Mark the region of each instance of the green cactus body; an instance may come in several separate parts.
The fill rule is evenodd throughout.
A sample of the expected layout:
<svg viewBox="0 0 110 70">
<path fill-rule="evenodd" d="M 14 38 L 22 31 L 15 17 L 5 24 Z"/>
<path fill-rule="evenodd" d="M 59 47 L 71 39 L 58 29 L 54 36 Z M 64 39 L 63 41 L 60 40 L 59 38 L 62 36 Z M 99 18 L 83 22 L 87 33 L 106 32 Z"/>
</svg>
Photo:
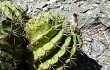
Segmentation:
<svg viewBox="0 0 110 70">
<path fill-rule="evenodd" d="M 77 40 L 77 35 L 75 33 L 71 33 L 73 34 L 72 38 L 74 45 L 73 43 L 72 47 L 70 51 L 70 55 L 66 61 L 64 62 L 69 63 L 70 62 L 73 55 L 75 54 L 76 50 L 76 45 L 77 43 L 75 42 L 79 42 Z"/>
<path fill-rule="evenodd" d="M 78 36 L 78 32 L 74 32 L 74 29 L 71 29 L 71 23 L 67 23 L 63 25 L 64 19 L 64 17 L 59 17 L 57 13 L 51 13 L 51 14 L 46 12 L 43 16 L 41 14 L 40 17 L 34 17 L 30 20 L 28 21 L 30 22 L 26 23 L 25 32 L 26 30 L 26 36 L 29 40 L 30 42 L 28 46 L 28 49 L 32 51 L 33 53 L 34 62 L 34 66 L 36 70 L 47 70 L 51 68 L 49 67 L 55 66 L 53 65 L 58 64 L 58 66 L 57 67 L 53 67 L 54 69 L 59 70 L 63 69 L 64 64 L 65 62 L 68 66 L 69 61 L 70 63 L 71 61 L 70 57 L 73 57 L 74 53 L 75 55 L 76 49 L 76 45 L 77 43 L 82 44 L 80 38 L 80 36 Z M 70 48 L 69 50 L 66 48 Z M 80 44 L 79 46 L 81 46 Z M 66 59 L 63 59 L 64 58 Z"/>
<path fill-rule="evenodd" d="M 59 22 L 57 21 L 61 19 L 57 19 L 57 20 L 52 17 L 53 16 L 48 13 L 45 13 L 44 16 L 40 17 L 34 17 L 27 23 L 25 28 L 27 37 L 28 39 L 29 37 L 30 43 L 28 46 L 29 49 L 33 51 L 34 49 L 34 51 L 41 47 L 45 44 L 50 41 L 52 37 L 53 37 L 58 33 L 62 26 L 62 23 L 61 25 L 62 22 Z"/>
<path fill-rule="evenodd" d="M 75 64 L 72 58 L 74 58 L 74 55 L 76 51 L 76 44 L 77 44 L 78 40 L 77 40 L 77 34 L 74 33 L 73 31 L 71 39 L 73 41 L 69 43 L 74 43 L 71 45 L 71 47 L 68 48 L 72 48 L 70 50 L 65 50 L 70 53 L 69 54 L 68 53 L 63 55 L 65 57 L 62 57 L 62 58 L 65 58 L 62 62 L 60 58 L 60 60 L 61 62 L 60 65 L 56 69 L 56 70 L 68 70 L 68 68 L 70 68 L 69 65 L 73 64 L 74 65 Z M 70 55 L 68 56 L 68 55 Z M 68 54 L 68 55 L 67 54 Z"/>
<path fill-rule="evenodd" d="M 56 61 L 57 63 L 59 59 L 63 54 L 64 56 L 64 54 L 66 51 L 66 46 L 67 48 L 70 43 L 71 39 L 71 37 L 67 37 L 65 40 L 64 44 L 61 46 L 60 50 L 56 53 L 55 54 L 53 53 L 54 54 L 53 57 L 49 59 L 44 62 L 42 62 L 39 66 L 37 70 L 44 69 L 48 69 L 50 65 L 52 65 L 56 63 Z"/>
<path fill-rule="evenodd" d="M 52 50 L 53 50 L 57 47 L 59 46 L 55 45 L 60 42 L 63 37 L 62 31 L 60 31 L 51 41 L 47 43 L 41 48 L 36 51 L 33 52 L 35 56 L 35 58 L 33 59 L 38 60 L 40 57 L 41 59 L 49 55 L 50 53 L 47 52 L 52 52 Z"/>
<path fill-rule="evenodd" d="M 32 43 L 31 46 L 32 47 L 34 48 L 32 50 L 36 50 L 40 47 L 44 45 L 49 41 L 50 41 L 53 36 L 57 34 L 59 30 L 48 29 L 50 30 L 46 31 L 47 32 L 42 35 L 38 37 L 40 38 L 37 38 L 37 43 L 38 44 L 34 43 Z M 57 26 L 55 27 L 57 28 L 61 28 L 61 24 Z M 37 45 L 39 45 L 37 46 L 35 45 Z M 51 35 L 51 33 L 52 33 L 52 34 Z M 34 47 L 34 46 L 35 46 L 35 47 Z"/>
<path fill-rule="evenodd" d="M 35 50 L 34 51 L 41 47 L 45 44 L 50 41 L 53 36 L 57 34 L 59 30 L 53 30 L 52 28 L 46 31 L 46 32 L 41 35 L 39 35 L 36 39 L 32 41 L 30 45 L 27 47 L 31 50 Z M 60 24 L 55 27 L 57 28 L 61 28 L 62 25 Z M 50 34 L 51 33 L 53 34 Z"/>
<path fill-rule="evenodd" d="M 62 67 L 59 67 L 55 70 L 63 70 Z"/>
<path fill-rule="evenodd" d="M 78 42 L 78 48 L 81 48 L 83 44 L 83 42 L 81 36 L 77 36 Z"/>
</svg>

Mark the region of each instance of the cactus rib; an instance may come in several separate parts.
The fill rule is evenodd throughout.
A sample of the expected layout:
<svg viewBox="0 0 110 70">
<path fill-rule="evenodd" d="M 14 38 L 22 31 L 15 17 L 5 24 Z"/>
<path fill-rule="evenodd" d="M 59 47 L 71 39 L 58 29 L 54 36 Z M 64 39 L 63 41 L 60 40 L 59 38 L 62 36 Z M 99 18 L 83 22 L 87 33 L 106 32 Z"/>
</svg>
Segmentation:
<svg viewBox="0 0 110 70">
<path fill-rule="evenodd" d="M 54 44 L 61 42 L 60 41 L 63 37 L 62 33 L 62 29 L 51 41 L 46 44 L 41 48 L 36 51 L 34 51 L 33 50 L 34 56 L 35 54 L 34 59 L 37 60 L 40 58 L 38 57 L 43 58 L 48 55 L 50 54 L 45 52 L 48 51 L 50 52 L 54 50 L 54 49 L 58 46 Z"/>
<path fill-rule="evenodd" d="M 44 33 L 44 34 L 37 37 L 35 41 L 31 42 L 31 44 L 27 47 L 31 50 L 34 50 L 35 51 L 39 48 L 41 47 L 49 41 L 50 41 L 53 36 L 56 35 L 59 30 L 53 30 L 52 28 L 50 29 Z M 60 24 L 56 26 L 56 29 L 60 29 L 62 25 L 63 24 Z M 52 34 L 51 35 L 51 33 L 52 33 Z"/>
<path fill-rule="evenodd" d="M 70 44 L 71 38 L 72 37 L 67 37 L 65 40 L 64 44 L 63 44 L 58 52 L 51 58 L 40 64 L 38 68 L 39 68 L 38 70 L 40 70 L 40 67 L 41 68 L 46 69 L 48 69 L 50 65 L 52 65 L 56 63 L 57 61 L 58 63 L 59 58 L 63 55 L 65 55 L 63 54 L 67 51 L 66 50 L 65 48 Z"/>
</svg>

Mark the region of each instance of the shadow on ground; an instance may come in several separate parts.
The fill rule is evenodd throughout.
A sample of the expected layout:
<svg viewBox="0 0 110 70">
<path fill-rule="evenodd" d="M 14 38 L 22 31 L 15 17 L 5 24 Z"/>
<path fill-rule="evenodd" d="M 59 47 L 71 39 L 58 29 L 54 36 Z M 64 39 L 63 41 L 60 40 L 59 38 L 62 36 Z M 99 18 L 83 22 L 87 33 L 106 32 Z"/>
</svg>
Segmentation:
<svg viewBox="0 0 110 70">
<path fill-rule="evenodd" d="M 90 58 L 84 53 L 80 50 L 77 50 L 76 54 L 77 53 L 79 54 L 77 55 L 81 55 L 80 56 L 76 56 L 77 59 L 73 61 L 77 64 L 76 65 L 74 68 L 73 66 L 71 70 L 101 70 L 102 66 L 97 63 L 97 61 L 93 60 L 95 59 Z M 79 53 L 79 52 L 80 52 L 81 53 Z"/>
</svg>

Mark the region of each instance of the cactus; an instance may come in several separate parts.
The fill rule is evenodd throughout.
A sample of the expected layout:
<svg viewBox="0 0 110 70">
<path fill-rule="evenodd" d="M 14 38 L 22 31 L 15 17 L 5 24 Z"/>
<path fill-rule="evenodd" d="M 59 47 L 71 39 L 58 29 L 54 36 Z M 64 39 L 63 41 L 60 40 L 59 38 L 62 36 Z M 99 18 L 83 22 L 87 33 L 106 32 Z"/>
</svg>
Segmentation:
<svg viewBox="0 0 110 70">
<path fill-rule="evenodd" d="M 64 16 L 59 16 L 59 14 L 57 13 L 49 13 L 47 12 L 45 13 L 44 14 L 37 17 L 32 17 L 34 18 L 30 19 L 28 23 L 26 23 L 25 29 L 26 33 L 26 37 L 28 38 L 30 42 L 27 47 L 27 48 L 33 52 L 33 56 L 34 60 L 33 58 L 34 62 L 33 65 L 36 70 L 43 70 L 41 69 L 46 70 L 50 69 L 56 70 L 60 70 L 65 67 L 63 66 L 65 65 L 70 65 L 70 61 L 75 62 L 71 60 L 73 58 L 76 51 L 77 47 L 80 48 L 82 44 L 82 41 L 79 35 L 78 36 L 79 32 L 77 29 L 71 29 L 70 23 L 69 25 L 67 22 L 66 26 L 63 22 L 64 22 Z"/>
<path fill-rule="evenodd" d="M 17 5 L 15 7 L 15 4 L 8 1 L 2 1 L 4 2 L 0 2 L 0 14 L 1 12 L 0 17 L 0 54 L 1 52 L 0 57 L 0 70 L 11 70 L 15 69 L 13 70 L 17 69 L 18 66 L 19 68 L 22 63 L 22 58 L 24 54 L 25 50 L 24 42 L 23 33 L 24 35 L 24 30 L 22 25 L 19 20 L 22 19 L 23 10 Z M 22 67 L 21 68 L 22 70 Z"/>
<path fill-rule="evenodd" d="M 17 66 L 18 64 L 20 64 L 21 61 L 20 61 L 22 57 L 24 52 L 24 46 L 23 46 L 23 42 L 24 42 L 23 36 L 22 36 L 24 32 L 23 32 L 23 29 L 22 26 L 19 24 L 18 23 L 12 23 L 12 21 L 10 20 L 8 21 L 8 19 L 5 20 L 0 23 L 1 25 L 0 25 L 0 37 L 2 38 L 0 39 L 0 48 L 2 51 L 0 51 L 1 53 L 4 53 L 4 55 L 8 55 L 9 54 L 13 58 L 7 61 L 10 61 L 11 66 L 12 65 L 12 67 Z M 1 59 L 4 59 L 2 58 L 2 55 L 0 55 Z M 6 53 L 4 53 L 5 51 Z M 4 52 L 1 52 L 4 51 Z M 13 64 L 16 63 L 16 64 Z M 16 61 L 14 62 L 14 61 Z M 6 69 L 6 70 L 8 70 Z M 8 57 L 7 57 L 8 58 Z M 3 64 L 4 64 L 4 63 Z M 10 68 L 10 67 L 9 67 Z"/>
<path fill-rule="evenodd" d="M 55 70 L 68 69 L 65 67 L 71 67 L 74 63 L 73 59 L 76 52 L 76 49 L 81 47 L 82 45 L 82 41 L 79 35 L 78 36 L 79 32 L 77 28 L 71 26 L 72 23 L 70 21 L 69 23 L 67 22 L 64 23 L 65 18 L 63 17 L 65 16 L 59 16 L 58 12 L 50 13 L 47 12 L 42 15 L 38 15 L 38 17 L 35 16 L 30 19 L 29 21 L 24 24 L 21 23 L 25 23 L 21 21 L 24 20 L 25 20 L 25 12 L 17 5 L 8 1 L 4 1 L 2 2 L 0 1 L 0 41 L 0 63 L 0 70 L 25 70 L 25 68 L 27 67 L 23 67 L 23 64 L 26 64 L 28 66 L 27 68 L 31 70 L 49 70 L 47 69 L 53 70 L 51 69 Z M 28 39 L 29 43 L 24 40 Z M 72 61 L 73 63 L 71 63 Z M 25 55 L 27 56 L 24 56 Z"/>
</svg>

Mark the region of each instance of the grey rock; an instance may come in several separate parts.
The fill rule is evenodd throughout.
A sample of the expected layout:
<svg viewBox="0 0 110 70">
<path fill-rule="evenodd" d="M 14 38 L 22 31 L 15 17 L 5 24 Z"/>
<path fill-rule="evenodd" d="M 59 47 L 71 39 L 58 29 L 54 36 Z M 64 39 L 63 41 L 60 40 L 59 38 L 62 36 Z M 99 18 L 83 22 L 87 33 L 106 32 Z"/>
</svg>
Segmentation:
<svg viewBox="0 0 110 70">
<path fill-rule="evenodd" d="M 110 65 L 110 57 L 109 53 L 110 55 L 110 50 L 109 49 L 105 49 L 103 53 L 99 58 L 99 63 L 100 63 L 105 66 L 106 66 L 104 69 L 106 70 L 107 64 L 108 65 Z"/>
<path fill-rule="evenodd" d="M 106 70 L 110 70 L 110 66 L 108 66 Z"/>
<path fill-rule="evenodd" d="M 95 56 L 96 55 L 99 53 L 100 49 L 100 43 L 99 39 L 94 39 L 92 45 L 92 52 Z"/>
<path fill-rule="evenodd" d="M 51 0 L 46 3 L 48 4 L 52 4 L 57 2 L 59 0 Z"/>
<path fill-rule="evenodd" d="M 79 7 L 79 12 L 85 12 L 89 9 L 88 4 L 89 3 L 86 2 L 82 3 Z"/>
<path fill-rule="evenodd" d="M 63 10 L 64 8 L 63 4 L 61 7 L 60 5 L 60 10 Z"/>
<path fill-rule="evenodd" d="M 86 15 L 83 15 L 79 18 L 78 23 L 79 26 L 77 27 L 80 28 L 87 27 L 91 24 L 95 23 L 95 19 L 96 15 L 94 14 L 89 15 L 85 14 Z"/>
<path fill-rule="evenodd" d="M 99 19 L 103 25 L 104 24 L 106 27 L 110 27 L 110 20 L 107 18 L 99 18 Z"/>
<path fill-rule="evenodd" d="M 40 3 L 36 3 L 35 8 L 41 8 L 39 9 L 46 7 L 47 6 L 46 2 L 38 2 Z"/>
<path fill-rule="evenodd" d="M 106 54 L 105 55 L 110 58 L 110 51 L 106 52 Z"/>
<path fill-rule="evenodd" d="M 48 11 L 48 9 L 49 8 L 45 7 L 44 6 L 43 11 Z"/>
</svg>

